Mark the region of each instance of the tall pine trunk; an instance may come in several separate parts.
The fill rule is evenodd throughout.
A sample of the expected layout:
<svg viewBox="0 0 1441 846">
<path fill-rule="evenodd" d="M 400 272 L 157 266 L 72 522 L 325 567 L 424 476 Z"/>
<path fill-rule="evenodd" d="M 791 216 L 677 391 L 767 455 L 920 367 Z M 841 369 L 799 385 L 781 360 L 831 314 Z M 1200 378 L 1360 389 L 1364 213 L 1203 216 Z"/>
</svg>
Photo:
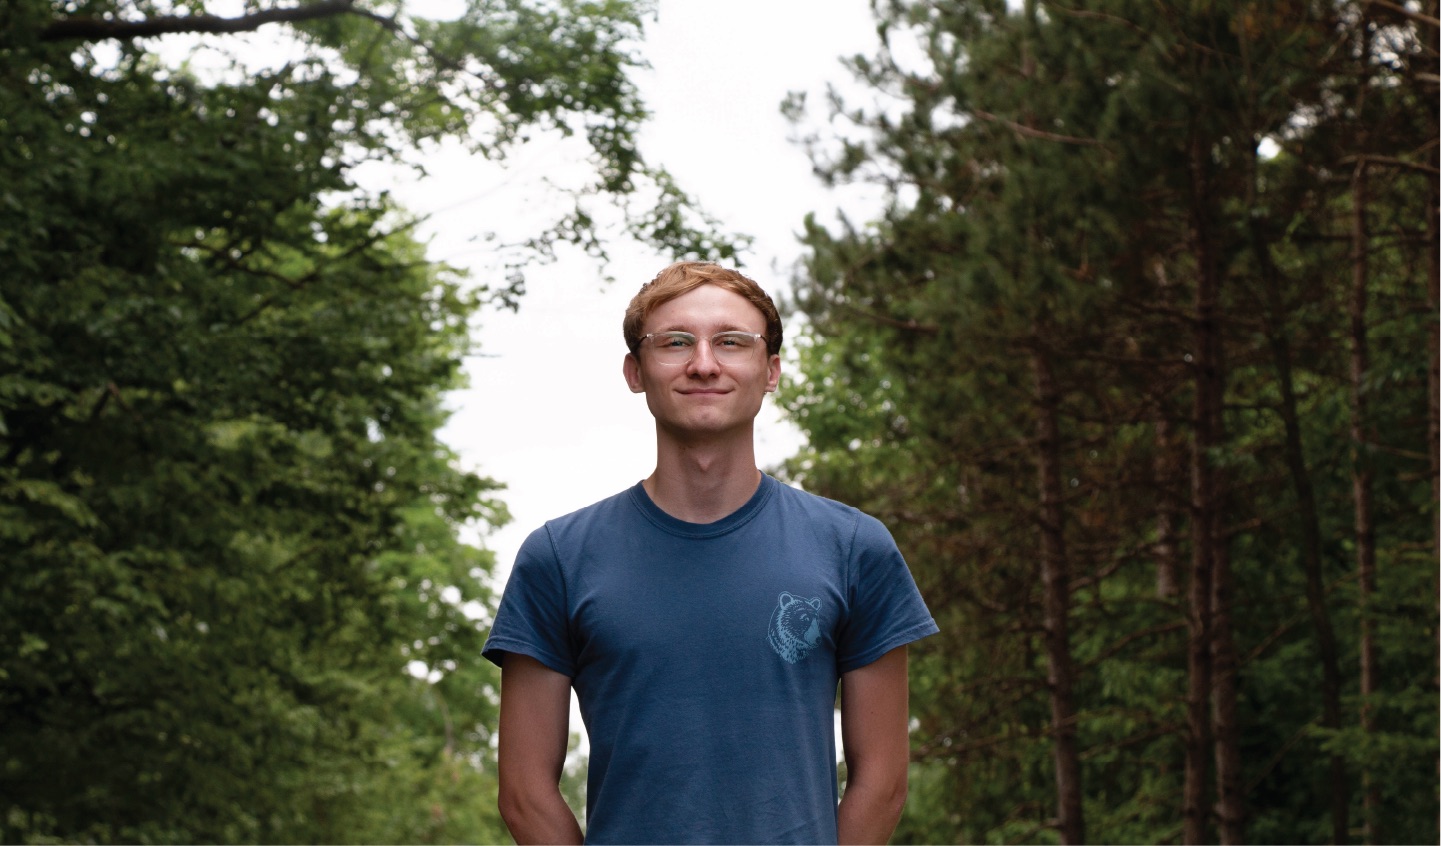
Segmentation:
<svg viewBox="0 0 1441 846">
<path fill-rule="evenodd" d="M 1428 320 L 1428 350 L 1430 363 L 1428 369 L 1428 433 L 1431 482 L 1433 492 L 1432 503 L 1441 503 L 1441 321 Z M 1441 308 L 1441 230 L 1441 210 L 1438 206 L 1438 198 L 1441 194 L 1441 178 L 1432 176 L 1427 206 L 1428 253 L 1427 270 L 1427 302 L 1430 314 L 1435 316 Z M 1441 516 L 1433 512 L 1433 557 L 1441 553 Z M 1441 611 L 1441 600 L 1438 600 L 1438 611 Z"/>
<path fill-rule="evenodd" d="M 1192 555 L 1188 594 L 1187 687 L 1183 796 L 1183 839 L 1188 844 L 1208 843 L 1208 764 L 1212 744 L 1209 706 L 1213 687 L 1213 592 L 1218 503 L 1216 473 L 1209 452 L 1220 443 L 1222 369 L 1219 316 L 1219 278 L 1210 211 L 1209 144 L 1198 130 L 1193 130 L 1190 153 L 1191 205 L 1191 252 L 1196 264 L 1196 281 L 1193 323 L 1192 365 L 1194 374 L 1191 463 Z"/>
<path fill-rule="evenodd" d="M 1172 600 L 1179 592 L 1181 563 L 1177 527 L 1179 520 L 1178 507 L 1167 486 L 1170 480 L 1179 478 L 1182 462 L 1175 456 L 1176 444 L 1171 431 L 1171 422 L 1163 417 L 1155 423 L 1156 454 L 1154 460 L 1155 483 L 1157 492 L 1155 557 L 1156 561 L 1156 596 L 1162 600 Z"/>
<path fill-rule="evenodd" d="M 1170 406 L 1162 402 L 1158 408 L 1154 431 L 1156 452 L 1153 462 L 1154 484 L 1156 492 L 1156 540 L 1154 551 L 1156 562 L 1156 594 L 1158 599 L 1165 601 L 1174 600 L 1180 592 L 1182 565 L 1182 548 L 1180 533 L 1182 492 L 1173 489 L 1173 480 L 1183 479 L 1185 462 L 1181 454 L 1186 444 L 1174 430 Z M 1164 262 L 1157 257 L 1152 266 L 1156 287 L 1156 297 L 1163 306 L 1177 308 L 1177 287 L 1168 274 Z"/>
<path fill-rule="evenodd" d="M 1220 840 L 1226 846 L 1237 846 L 1244 843 L 1244 792 L 1240 751 L 1240 729 L 1237 711 L 1238 687 L 1238 661 L 1232 634 L 1233 580 L 1231 574 L 1231 562 L 1225 529 L 1218 519 L 1216 525 L 1220 532 L 1213 545 L 1212 653 L 1213 667 L 1212 712 Z"/>
<path fill-rule="evenodd" d="M 1374 697 L 1378 690 L 1378 669 L 1372 605 L 1376 587 L 1375 531 L 1372 510 L 1373 472 L 1369 453 L 1368 412 L 1365 382 L 1370 366 L 1366 316 L 1368 299 L 1367 188 L 1366 157 L 1359 157 L 1352 180 L 1351 261 L 1351 286 L 1348 312 L 1350 344 L 1349 369 L 1351 401 L 1351 475 L 1354 512 L 1354 528 L 1360 611 L 1360 637 L 1359 650 L 1361 702 L 1360 719 L 1363 732 L 1368 735 L 1374 732 Z M 1373 843 L 1377 835 L 1379 797 L 1368 771 L 1363 776 L 1364 815 L 1363 830 L 1366 843 Z M 1333 828 L 1344 836 L 1347 822 L 1344 795 L 1333 794 Z"/>
<path fill-rule="evenodd" d="M 1379 687 L 1373 601 L 1376 590 L 1375 532 L 1372 511 L 1373 474 L 1368 445 L 1366 379 L 1370 367 L 1366 317 L 1368 296 L 1369 252 L 1366 214 L 1368 202 L 1366 99 L 1370 83 L 1371 27 L 1364 25 L 1357 29 L 1359 41 L 1357 53 L 1360 61 L 1354 109 L 1359 121 L 1356 132 L 1357 160 L 1350 185 L 1351 201 L 1351 281 L 1348 307 L 1350 348 L 1349 352 L 1351 472 L 1359 614 L 1360 727 L 1367 738 L 1375 732 L 1373 699 Z M 1363 841 L 1368 844 L 1375 843 L 1379 821 L 1379 798 L 1370 769 L 1362 769 L 1363 814 Z M 1336 807 L 1342 797 L 1333 793 L 1333 829 L 1345 833 L 1346 809 Z M 1366 10 L 1362 11 L 1362 24 L 1367 22 Z"/>
<path fill-rule="evenodd" d="M 1342 676 L 1334 626 L 1326 602 L 1326 578 L 1321 537 L 1320 511 L 1316 503 L 1316 492 L 1306 460 L 1306 445 L 1301 434 L 1301 415 L 1297 405 L 1291 348 L 1280 295 L 1280 279 L 1272 264 L 1267 243 L 1258 232 L 1259 222 L 1252 219 L 1252 240 L 1264 277 L 1267 317 L 1265 329 L 1281 397 L 1281 425 L 1285 433 L 1284 456 L 1297 504 L 1297 528 L 1300 533 L 1301 568 L 1306 579 L 1306 603 L 1316 635 L 1321 667 L 1321 724 L 1335 732 L 1342 728 Z M 1330 756 L 1331 843 L 1346 843 L 1347 815 L 1350 800 L 1346 777 L 1346 766 L 1340 755 Z"/>
<path fill-rule="evenodd" d="M 1248 196 L 1250 242 L 1261 274 L 1265 318 L 1263 323 L 1280 394 L 1280 413 L 1285 437 L 1283 455 L 1297 500 L 1297 526 L 1307 605 L 1316 636 L 1322 672 L 1322 726 L 1337 732 L 1342 728 L 1341 670 L 1335 633 L 1326 599 L 1321 527 L 1312 477 L 1306 459 L 1293 371 L 1293 358 L 1282 296 L 1283 277 L 1275 265 L 1256 196 L 1257 176 L 1253 157 Z M 1332 811 L 1332 843 L 1346 842 L 1349 789 L 1344 761 L 1338 753 L 1329 757 L 1329 774 Z"/>
<path fill-rule="evenodd" d="M 1058 398 L 1052 365 L 1044 347 L 1046 330 L 1040 325 L 1031 352 L 1036 394 L 1037 464 L 1041 512 L 1041 561 L 1045 639 L 1051 707 L 1058 825 L 1063 843 L 1078 844 L 1085 842 L 1080 771 L 1076 737 L 1073 664 L 1069 641 L 1069 566 L 1064 536 L 1064 490 L 1060 470 L 1059 451 Z"/>
</svg>

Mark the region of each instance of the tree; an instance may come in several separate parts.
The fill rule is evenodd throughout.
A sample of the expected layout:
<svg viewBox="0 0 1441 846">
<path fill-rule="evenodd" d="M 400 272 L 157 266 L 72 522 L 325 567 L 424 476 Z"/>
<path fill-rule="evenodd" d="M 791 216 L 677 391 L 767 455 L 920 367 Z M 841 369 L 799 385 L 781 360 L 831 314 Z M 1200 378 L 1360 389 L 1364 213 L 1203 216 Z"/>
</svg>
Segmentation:
<svg viewBox="0 0 1441 846">
<path fill-rule="evenodd" d="M 373 160 L 404 163 L 407 150 L 452 136 L 495 158 L 536 132 L 570 133 L 588 142 L 595 177 L 542 240 L 604 251 L 592 204 L 638 198 L 626 221 L 632 231 L 685 252 L 729 250 L 690 224 L 699 218 L 662 172 L 646 166 L 632 144 L 644 111 L 629 80 L 642 7 L 624 2 L 475 2 L 454 22 L 424 21 L 398 4 L 327 0 L 290 6 L 255 3 L 227 19 L 200 3 L 23 1 L 0 16 L 0 527 L 0 839 L 11 841 L 495 842 L 504 832 L 490 804 L 497 673 L 480 659 L 491 554 L 457 540 L 460 528 L 497 526 L 507 518 L 495 483 L 463 468 L 437 437 L 443 392 L 457 385 L 478 307 L 513 302 L 522 278 L 472 287 L 453 269 L 431 263 L 409 235 L 415 219 L 353 183 L 355 166 Z M 152 48 L 157 33 L 201 33 L 208 42 L 264 25 L 294 40 L 292 59 L 280 67 L 193 72 L 164 65 Z"/>
<path fill-rule="evenodd" d="M 816 166 L 828 180 L 879 179 L 892 199 L 881 219 L 833 232 L 811 223 L 796 305 L 812 332 L 787 404 L 811 444 L 786 469 L 810 489 L 873 509 L 891 525 L 943 630 L 916 650 L 914 797 L 897 837 L 913 840 L 1295 841 L 1348 840 L 1358 811 L 1389 826 L 1382 839 L 1435 839 L 1435 790 L 1370 757 L 1383 746 L 1422 772 L 1437 748 L 1429 717 L 1436 701 L 1431 597 L 1435 500 L 1420 439 L 1431 423 L 1418 350 L 1435 329 L 1421 296 L 1436 207 L 1422 203 L 1437 136 L 1417 98 L 1435 98 L 1435 80 L 1415 70 L 1434 62 L 1434 12 L 1373 3 L 1199 4 L 878 2 L 879 29 L 897 49 L 851 60 L 859 79 L 897 99 L 891 108 L 863 111 L 837 101 L 832 118 L 856 129 Z M 1360 368 L 1370 433 L 1358 455 L 1373 476 L 1376 558 L 1390 563 L 1367 605 L 1381 664 L 1412 667 L 1367 695 L 1357 670 L 1356 572 L 1348 413 L 1356 382 L 1345 358 L 1358 236 L 1364 243 L 1369 291 L 1388 291 L 1361 318 L 1370 338 L 1383 325 L 1388 353 Z M 1391 162 L 1384 201 L 1368 182 L 1366 234 L 1355 235 L 1357 159 Z M 1347 776 L 1361 768 L 1387 783 L 1365 801 Z M 1371 127 L 1386 149 L 1356 149 L 1357 128 Z M 1076 826 L 1067 784 L 1078 784 L 1085 829 Z M 1075 677 L 1062 684 L 1055 656 L 1070 653 Z M 1370 701 L 1382 723 L 1356 723 L 1362 701 Z M 1052 642 L 1064 618 L 1068 647 Z M 1054 706 L 1071 689 L 1071 714 Z M 1064 777 L 1073 753 L 1079 777 Z"/>
</svg>

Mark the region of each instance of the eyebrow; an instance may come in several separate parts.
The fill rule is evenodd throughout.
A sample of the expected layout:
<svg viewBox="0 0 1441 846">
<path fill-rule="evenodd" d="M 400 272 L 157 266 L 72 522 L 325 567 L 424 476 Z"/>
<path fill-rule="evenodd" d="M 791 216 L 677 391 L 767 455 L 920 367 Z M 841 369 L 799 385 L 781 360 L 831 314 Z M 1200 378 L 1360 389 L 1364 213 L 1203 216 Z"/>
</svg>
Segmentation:
<svg viewBox="0 0 1441 846">
<path fill-rule="evenodd" d="M 708 333 L 698 331 L 680 324 L 675 324 L 667 328 L 660 328 L 655 330 L 656 333 L 663 332 L 684 332 L 694 335 L 712 335 L 723 332 L 742 332 L 751 333 L 755 331 L 738 324 L 728 323 L 726 324 L 719 324 L 720 328 L 717 328 Z M 765 334 L 763 331 L 757 334 Z"/>
</svg>

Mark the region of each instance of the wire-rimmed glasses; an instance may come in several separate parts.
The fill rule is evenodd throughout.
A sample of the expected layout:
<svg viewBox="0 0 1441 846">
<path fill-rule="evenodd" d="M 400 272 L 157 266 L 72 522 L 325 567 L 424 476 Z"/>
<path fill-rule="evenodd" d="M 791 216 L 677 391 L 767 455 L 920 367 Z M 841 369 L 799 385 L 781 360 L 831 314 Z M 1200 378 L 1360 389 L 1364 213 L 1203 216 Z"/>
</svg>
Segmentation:
<svg viewBox="0 0 1441 846">
<path fill-rule="evenodd" d="M 641 345 L 650 351 L 657 363 L 665 365 L 681 365 L 687 363 L 695 353 L 699 340 L 694 334 L 679 331 L 646 334 L 640 338 Z M 739 331 L 723 331 L 710 336 L 709 341 L 711 351 L 716 360 L 723 363 L 735 363 L 743 361 L 754 352 L 764 339 L 764 334 Z"/>
</svg>

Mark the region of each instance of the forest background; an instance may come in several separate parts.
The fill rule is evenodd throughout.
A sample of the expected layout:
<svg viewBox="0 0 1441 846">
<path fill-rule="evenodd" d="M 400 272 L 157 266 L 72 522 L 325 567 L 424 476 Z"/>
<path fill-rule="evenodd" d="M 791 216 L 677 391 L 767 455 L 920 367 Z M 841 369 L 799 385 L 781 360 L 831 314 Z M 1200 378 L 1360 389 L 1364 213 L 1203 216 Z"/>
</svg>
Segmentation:
<svg viewBox="0 0 1441 846">
<path fill-rule="evenodd" d="M 808 220 L 787 303 L 797 333 L 782 404 L 806 443 L 776 474 L 874 513 L 891 526 L 943 631 L 914 648 L 912 794 L 896 842 L 1436 842 L 1438 838 L 1438 9 L 1434 0 L 875 2 L 880 49 L 848 59 L 850 72 L 893 104 L 785 102 L 823 182 L 870 184 L 884 203 L 866 219 Z M 472 537 L 506 521 L 504 494 L 437 437 L 481 313 L 525 305 L 525 269 L 567 250 L 603 259 L 617 239 L 633 238 L 669 255 L 745 262 L 748 244 L 635 146 L 646 112 L 633 81 L 650 7 L 624 1 L 473 0 L 457 18 L 430 21 L 384 1 L 248 2 L 218 16 L 200 0 L 15 0 L 0 6 L 0 841 L 11 842 L 505 842 L 491 799 L 497 673 L 478 657 L 495 558 Z M 427 256 L 414 215 L 355 175 L 448 138 L 495 159 L 561 135 L 588 176 L 560 188 L 553 217 L 520 241 L 492 244 L 502 271 L 477 280 Z M 183 32 L 215 43 L 264 25 L 296 39 L 296 58 L 264 71 L 221 73 L 165 62 L 158 37 Z"/>
</svg>

